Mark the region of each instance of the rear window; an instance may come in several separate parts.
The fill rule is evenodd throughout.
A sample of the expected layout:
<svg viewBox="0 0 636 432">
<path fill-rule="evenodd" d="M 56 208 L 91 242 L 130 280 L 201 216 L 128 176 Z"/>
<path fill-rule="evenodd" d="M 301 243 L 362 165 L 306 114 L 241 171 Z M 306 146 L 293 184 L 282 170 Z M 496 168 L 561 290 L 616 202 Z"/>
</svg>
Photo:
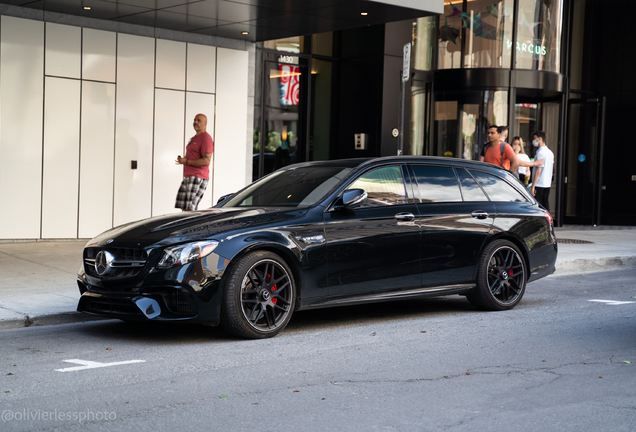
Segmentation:
<svg viewBox="0 0 636 432">
<path fill-rule="evenodd" d="M 420 165 L 412 165 L 412 169 L 416 179 L 420 199 L 422 203 L 441 202 L 461 202 L 462 198 L 458 182 L 452 167 L 447 167 Z"/>
<path fill-rule="evenodd" d="M 480 186 L 484 189 L 491 201 L 508 202 L 525 202 L 529 201 L 524 196 L 512 186 L 502 179 L 493 175 L 479 171 L 469 170 L 472 176 L 476 179 Z"/>
</svg>

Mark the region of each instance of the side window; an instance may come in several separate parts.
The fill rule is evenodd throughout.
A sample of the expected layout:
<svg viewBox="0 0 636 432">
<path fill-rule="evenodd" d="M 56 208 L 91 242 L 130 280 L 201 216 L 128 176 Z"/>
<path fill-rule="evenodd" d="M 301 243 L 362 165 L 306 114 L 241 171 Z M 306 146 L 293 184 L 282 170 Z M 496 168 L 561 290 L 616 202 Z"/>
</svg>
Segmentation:
<svg viewBox="0 0 636 432">
<path fill-rule="evenodd" d="M 491 201 L 510 202 L 527 202 L 527 200 L 524 196 L 505 181 L 495 176 L 478 171 L 469 170 L 471 173 L 486 192 Z"/>
<path fill-rule="evenodd" d="M 411 165 L 417 182 L 420 197 L 423 203 L 440 202 L 461 202 L 462 198 L 457 180 L 452 168 L 448 167 L 417 165 Z"/>
<path fill-rule="evenodd" d="M 403 204 L 407 203 L 404 183 L 400 166 L 391 166 L 374 169 L 364 174 L 352 183 L 348 189 L 362 189 L 366 191 L 368 196 L 367 201 L 362 207 L 367 207 Z"/>
<path fill-rule="evenodd" d="M 457 168 L 457 173 L 460 180 L 461 188 L 462 193 L 464 201 L 488 201 L 488 199 L 481 188 L 477 183 L 473 177 L 464 169 Z"/>
</svg>

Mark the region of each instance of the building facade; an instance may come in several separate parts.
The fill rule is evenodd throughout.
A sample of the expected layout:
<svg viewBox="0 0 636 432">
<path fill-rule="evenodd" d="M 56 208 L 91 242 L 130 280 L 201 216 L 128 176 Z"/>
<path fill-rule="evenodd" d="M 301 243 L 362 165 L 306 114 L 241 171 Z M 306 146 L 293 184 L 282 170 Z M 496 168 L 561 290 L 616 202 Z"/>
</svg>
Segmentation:
<svg viewBox="0 0 636 432">
<path fill-rule="evenodd" d="M 536 150 L 531 144 L 533 132 L 545 131 L 547 145 L 556 155 L 549 205 L 557 224 L 610 225 L 633 225 L 636 221 L 636 179 L 632 165 L 634 146 L 620 144 L 631 135 L 629 115 L 634 112 L 632 65 L 634 61 L 625 44 L 629 15 L 619 13 L 630 9 L 629 1 L 569 0 L 445 0 L 443 13 L 410 20 L 257 43 L 257 87 L 255 103 L 253 178 L 261 176 L 284 164 L 296 161 L 391 155 L 398 153 L 401 120 L 405 154 L 446 156 L 478 160 L 490 125 L 509 126 L 509 141 L 518 136 L 525 142 L 525 150 L 532 159 Z M 403 67 L 403 45 L 411 43 L 409 79 L 402 90 L 400 84 Z"/>
<path fill-rule="evenodd" d="M 478 159 L 489 124 L 508 125 L 510 138 L 520 136 L 530 157 L 534 156 L 531 133 L 542 129 L 556 158 L 550 207 L 557 224 L 633 225 L 636 220 L 636 174 L 631 164 L 636 151 L 629 143 L 635 108 L 634 58 L 627 43 L 629 0 L 469 0 L 332 1 L 329 6 L 315 0 L 252 2 L 248 6 L 227 0 L 203 0 L 196 9 L 147 9 L 131 15 L 126 7 L 95 19 L 81 18 L 54 0 L 36 9 L 0 2 L 0 241 L 88 238 L 115 225 L 171 211 L 182 172 L 173 162 L 193 133 L 190 118 L 200 111 L 207 115 L 215 145 L 212 180 L 201 207 L 212 205 L 215 200 L 280 167 L 302 161 L 393 155 L 397 152 Z M 406 74 L 404 45 L 411 44 Z"/>
</svg>

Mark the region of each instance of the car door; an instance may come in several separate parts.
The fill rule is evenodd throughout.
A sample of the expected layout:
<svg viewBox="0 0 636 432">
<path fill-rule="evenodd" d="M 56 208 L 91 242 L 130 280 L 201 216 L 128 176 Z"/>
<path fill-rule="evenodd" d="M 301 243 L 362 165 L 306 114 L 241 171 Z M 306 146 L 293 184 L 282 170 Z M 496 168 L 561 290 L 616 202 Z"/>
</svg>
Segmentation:
<svg viewBox="0 0 636 432">
<path fill-rule="evenodd" d="M 325 233 L 327 244 L 327 270 L 330 296 L 339 296 L 358 295 L 418 287 L 421 281 L 420 270 L 420 229 L 416 222 L 417 207 L 410 198 L 411 193 L 407 194 L 403 165 L 394 164 L 370 169 L 356 178 L 346 189 L 364 189 L 367 193 L 367 200 L 363 205 L 351 210 L 337 210 L 332 208 L 325 212 Z"/>
<path fill-rule="evenodd" d="M 481 188 L 468 172 L 462 168 L 456 169 L 449 165 L 413 164 L 410 167 L 414 179 L 419 217 L 418 221 L 422 230 L 422 286 L 450 285 L 472 281 L 482 245 L 488 236 L 493 223 L 496 209 Z"/>
</svg>

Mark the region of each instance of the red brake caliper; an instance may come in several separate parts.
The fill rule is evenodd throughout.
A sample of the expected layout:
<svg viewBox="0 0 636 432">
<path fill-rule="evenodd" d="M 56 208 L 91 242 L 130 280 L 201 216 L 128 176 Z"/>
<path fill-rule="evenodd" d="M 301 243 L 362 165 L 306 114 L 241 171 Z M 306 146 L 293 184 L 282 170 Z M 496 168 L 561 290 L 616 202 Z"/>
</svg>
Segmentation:
<svg viewBox="0 0 636 432">
<path fill-rule="evenodd" d="M 276 305 L 277 304 L 277 300 L 276 298 L 272 298 L 272 303 Z M 267 282 L 271 281 L 271 275 L 269 274 L 267 274 Z M 277 286 L 276 284 L 272 287 L 271 291 L 275 291 L 277 290 Z"/>
</svg>

